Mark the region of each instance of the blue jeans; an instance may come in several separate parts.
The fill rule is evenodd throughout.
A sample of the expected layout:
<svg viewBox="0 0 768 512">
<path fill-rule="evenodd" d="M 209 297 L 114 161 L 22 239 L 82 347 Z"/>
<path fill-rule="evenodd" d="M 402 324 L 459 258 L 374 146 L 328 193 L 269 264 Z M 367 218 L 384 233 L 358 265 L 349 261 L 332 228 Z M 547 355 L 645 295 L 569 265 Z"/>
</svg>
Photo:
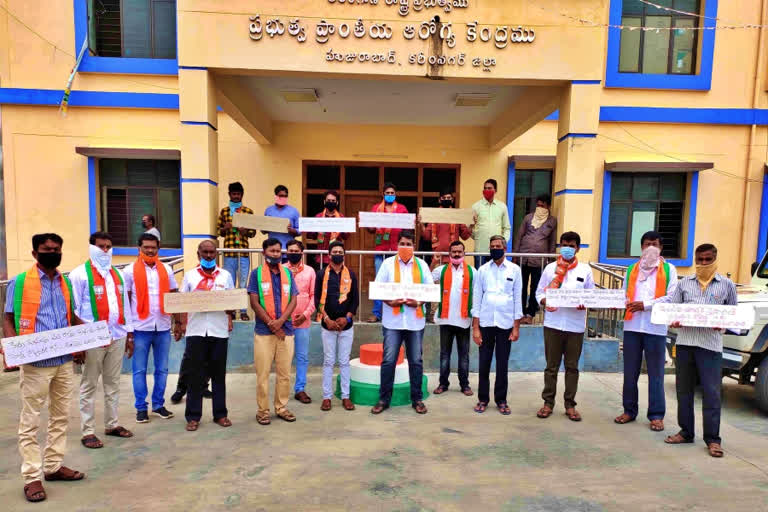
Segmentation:
<svg viewBox="0 0 768 512">
<path fill-rule="evenodd" d="M 296 328 L 294 331 L 294 353 L 296 369 L 296 374 L 294 390 L 297 393 L 304 390 L 306 385 L 306 378 L 309 362 L 308 355 L 310 336 L 310 328 Z"/>
<path fill-rule="evenodd" d="M 164 331 L 134 331 L 135 345 L 132 361 L 133 386 L 135 398 L 135 408 L 139 411 L 146 411 L 148 406 L 146 400 L 148 392 L 146 377 L 150 347 L 152 349 L 154 368 L 154 383 L 152 395 L 152 411 L 164 406 L 164 396 L 168 371 L 168 359 L 171 341 L 170 329 Z"/>
<path fill-rule="evenodd" d="M 623 347 L 624 364 L 623 401 L 624 413 L 633 418 L 638 416 L 638 380 L 644 352 L 648 375 L 648 407 L 647 416 L 648 420 L 664 419 L 665 413 L 664 373 L 665 368 L 666 340 L 664 336 L 630 331 L 625 331 Z"/>
<path fill-rule="evenodd" d="M 381 320 L 382 316 L 382 301 L 376 299 L 373 304 L 372 315 Z M 380 255 L 378 254 L 374 256 L 375 273 L 378 275 L 379 270 L 386 256 L 382 254 Z"/>
<path fill-rule="evenodd" d="M 397 358 L 402 344 L 405 343 L 405 351 L 409 366 L 409 373 L 411 396 L 412 403 L 422 400 L 423 363 L 422 358 L 422 343 L 424 330 L 414 331 L 383 328 L 383 356 L 380 374 L 380 401 L 389 404 L 392 396 Z"/>
<path fill-rule="evenodd" d="M 702 395 L 703 436 L 705 443 L 722 443 L 719 433 L 721 410 L 722 362 L 722 353 L 708 350 L 698 347 L 676 345 L 676 385 L 678 404 L 678 421 L 681 429 L 680 434 L 687 440 L 693 440 L 695 433 L 694 397 L 697 374 L 701 383 Z"/>
<path fill-rule="evenodd" d="M 248 256 L 241 256 L 239 257 L 223 257 L 222 267 L 231 274 L 235 287 L 247 288 L 250 268 L 250 260 Z M 247 309 L 243 309 L 240 313 L 245 313 Z"/>
</svg>

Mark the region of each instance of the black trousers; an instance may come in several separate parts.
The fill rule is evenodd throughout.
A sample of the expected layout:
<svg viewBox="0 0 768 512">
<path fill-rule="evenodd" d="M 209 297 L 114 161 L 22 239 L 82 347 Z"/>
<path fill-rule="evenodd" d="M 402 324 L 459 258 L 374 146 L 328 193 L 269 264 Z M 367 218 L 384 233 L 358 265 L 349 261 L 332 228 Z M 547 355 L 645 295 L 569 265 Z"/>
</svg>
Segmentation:
<svg viewBox="0 0 768 512">
<path fill-rule="evenodd" d="M 701 383 L 702 395 L 703 438 L 706 444 L 722 442 L 719 434 L 721 410 L 722 376 L 722 353 L 708 350 L 699 347 L 676 345 L 676 388 L 678 403 L 678 421 L 681 428 L 681 435 L 688 440 L 693 439 L 695 434 L 694 397 L 697 374 Z"/>
<path fill-rule="evenodd" d="M 440 358 L 440 370 L 439 385 L 445 388 L 449 388 L 450 362 L 454 337 L 456 342 L 458 357 L 458 375 L 460 387 L 463 390 L 469 388 L 468 374 L 469 372 L 469 344 L 470 328 L 465 329 L 460 327 L 449 325 L 440 325 L 440 343 L 441 347 Z"/>
<path fill-rule="evenodd" d="M 195 336 L 187 336 L 186 341 L 187 345 L 186 350 L 189 354 L 189 368 L 188 393 L 185 414 L 187 421 L 200 421 L 202 414 L 202 393 L 205 388 L 207 373 L 211 375 L 213 400 L 212 398 L 213 419 L 217 420 L 228 415 L 226 404 L 226 369 L 228 342 L 228 338 L 223 338 Z"/>
<path fill-rule="evenodd" d="M 494 400 L 497 405 L 507 400 L 508 380 L 508 364 L 512 343 L 509 339 L 512 329 L 503 329 L 495 327 L 481 327 L 482 344 L 479 349 L 479 374 L 478 397 L 480 402 L 489 403 L 489 390 L 490 386 L 489 377 L 491 364 L 495 350 L 496 360 L 496 375 L 494 387 Z"/>
<path fill-rule="evenodd" d="M 187 341 L 180 366 L 179 375 L 176 389 L 184 394 L 188 393 L 189 387 L 189 383 L 192 376 L 191 373 L 191 366 L 189 352 L 189 344 Z M 207 368 L 208 364 L 206 360 L 204 363 L 205 369 L 205 386 L 207 389 L 210 379 L 210 375 Z"/>
<path fill-rule="evenodd" d="M 541 277 L 542 271 L 541 266 L 532 266 L 524 265 L 521 270 L 522 272 L 522 303 L 524 315 L 535 316 L 539 309 L 539 305 L 536 299 L 535 294 L 537 288 Z M 530 294 L 529 291 L 529 279 L 530 281 Z"/>
</svg>

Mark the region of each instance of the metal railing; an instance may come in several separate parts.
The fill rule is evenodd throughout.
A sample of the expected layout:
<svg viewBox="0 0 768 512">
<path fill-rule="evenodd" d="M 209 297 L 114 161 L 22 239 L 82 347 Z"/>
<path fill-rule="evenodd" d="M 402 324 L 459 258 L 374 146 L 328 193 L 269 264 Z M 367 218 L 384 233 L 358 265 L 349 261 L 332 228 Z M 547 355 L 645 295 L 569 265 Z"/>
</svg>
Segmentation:
<svg viewBox="0 0 768 512">
<path fill-rule="evenodd" d="M 605 309 L 589 310 L 592 327 L 595 331 L 596 336 L 608 336 L 617 338 L 619 333 L 619 325 L 623 320 L 625 310 Z M 590 263 L 590 266 L 593 270 L 593 277 L 597 288 L 606 289 L 620 289 L 624 287 L 624 281 L 627 267 L 597 263 Z"/>
</svg>

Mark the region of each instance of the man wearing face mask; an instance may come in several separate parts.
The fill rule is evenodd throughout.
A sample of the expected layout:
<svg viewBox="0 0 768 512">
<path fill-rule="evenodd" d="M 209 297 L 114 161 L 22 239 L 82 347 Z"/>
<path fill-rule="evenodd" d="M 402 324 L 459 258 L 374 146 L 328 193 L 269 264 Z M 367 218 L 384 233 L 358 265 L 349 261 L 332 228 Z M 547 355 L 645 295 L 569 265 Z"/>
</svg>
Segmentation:
<svg viewBox="0 0 768 512">
<path fill-rule="evenodd" d="M 296 307 L 292 316 L 292 321 L 294 329 L 294 353 L 296 361 L 296 373 L 294 391 L 294 398 L 305 405 L 311 403 L 311 397 L 305 392 L 306 382 L 306 376 L 309 363 L 308 357 L 310 336 L 311 317 L 315 310 L 315 303 L 314 296 L 316 275 L 314 269 L 304 264 L 303 259 L 304 244 L 296 239 L 288 242 L 286 248 L 287 266 L 291 273 L 298 292 Z"/>
<path fill-rule="evenodd" d="M 294 350 L 294 329 L 291 318 L 296 308 L 298 291 L 290 270 L 281 264 L 281 245 L 278 239 L 270 238 L 262 243 L 265 263 L 252 271 L 248 287 L 251 306 L 256 313 L 254 344 L 254 360 L 257 376 L 257 401 L 258 405 L 257 422 L 263 426 L 271 423 L 269 404 L 269 376 L 273 361 L 275 365 L 276 381 L 274 396 L 274 405 L 277 416 L 287 422 L 296 421 L 296 416 L 286 407 L 289 399 L 291 362 Z"/>
<path fill-rule="evenodd" d="M 354 334 L 353 320 L 359 306 L 358 283 L 356 274 L 344 264 L 344 246 L 340 241 L 330 243 L 330 265 L 317 272 L 315 283 L 315 303 L 322 329 L 321 333 L 324 353 L 323 370 L 323 400 L 321 406 L 321 411 L 330 411 L 333 392 L 333 368 L 338 358 L 342 404 L 344 409 L 350 411 L 356 408 L 349 398 L 350 394 L 350 357 Z"/>
<path fill-rule="evenodd" d="M 375 234 L 374 251 L 395 251 L 398 247 L 398 242 L 401 230 L 397 229 L 383 228 L 367 228 L 370 233 Z M 388 182 L 384 184 L 382 201 L 372 207 L 372 212 L 385 213 L 408 213 L 407 208 L 396 201 L 396 188 L 394 184 Z M 382 318 L 382 301 L 374 301 L 373 305 L 372 314 L 367 320 L 370 323 L 379 322 Z M 386 257 L 386 254 L 375 254 L 374 259 L 375 271 L 377 275 Z"/>
<path fill-rule="evenodd" d="M 172 316 L 164 312 L 164 297 L 166 293 L 176 292 L 178 288 L 172 268 L 158 259 L 159 240 L 151 234 L 142 234 L 139 238 L 139 258 L 124 270 L 125 285 L 129 293 L 134 332 L 134 356 L 132 360 L 133 384 L 137 423 L 149 423 L 148 405 L 146 401 L 148 392 L 146 378 L 149 354 L 151 348 L 154 367 L 154 385 L 151 398 L 152 414 L 163 419 L 171 419 L 174 415 L 164 407 L 164 396 L 168 372 L 168 357 L 170 349 Z M 182 323 L 177 315 L 173 315 L 177 341 L 182 337 L 177 327 Z"/>
<path fill-rule="evenodd" d="M 469 385 L 468 375 L 469 369 L 469 340 L 472 315 L 475 270 L 465 262 L 465 247 L 461 241 L 456 240 L 449 245 L 450 255 L 448 263 L 437 267 L 432 273 L 434 281 L 440 284 L 441 300 L 434 320 L 440 327 L 440 369 L 439 386 L 432 392 L 437 395 L 444 393 L 449 387 L 450 363 L 453 341 L 456 340 L 458 360 L 458 376 L 461 392 L 470 397 L 473 393 Z"/>
<path fill-rule="evenodd" d="M 46 481 L 73 481 L 85 478 L 85 474 L 62 465 L 66 444 L 69 404 L 74 386 L 74 370 L 72 362 L 82 364 L 86 358 L 84 351 L 22 365 L 20 371 L 21 412 L 19 422 L 19 449 L 22 461 L 21 470 L 24 481 L 24 495 L 29 502 L 44 501 L 47 496 L 41 481 L 43 475 Z M 32 254 L 37 262 L 30 270 L 15 277 L 8 284 L 3 328 L 4 336 L 11 337 L 43 332 L 83 324 L 82 320 L 76 315 L 76 307 L 71 281 L 57 270 L 61 262 L 63 240 L 59 235 L 51 233 L 33 235 L 32 242 Z M 38 434 L 42 409 L 48 401 L 48 424 L 47 439 L 42 462 Z"/>
<path fill-rule="evenodd" d="M 696 327 L 683 327 L 679 321 L 670 325 L 677 330 L 675 347 L 676 357 L 675 364 L 678 407 L 678 421 L 681 429 L 677 434 L 666 437 L 665 442 L 669 444 L 693 443 L 695 435 L 694 404 L 694 394 L 698 376 L 702 391 L 703 438 L 708 447 L 709 455 L 718 458 L 724 456 L 719 435 L 721 408 L 723 329 Z M 671 298 L 671 303 L 690 304 L 737 305 L 736 285 L 729 279 L 717 272 L 717 248 L 711 244 L 702 244 L 695 249 L 696 273 L 681 279 Z"/>
<path fill-rule="evenodd" d="M 233 424 L 228 418 L 228 411 L 226 405 L 226 368 L 228 345 L 228 338 L 233 326 L 232 317 L 228 311 L 211 311 L 195 313 L 181 314 L 180 335 L 186 335 L 185 355 L 187 359 L 189 392 L 186 403 L 185 417 L 187 421 L 186 431 L 194 431 L 198 430 L 202 412 L 203 391 L 206 387 L 206 380 L 210 377 L 212 389 L 212 411 L 213 421 L 221 427 L 228 427 Z M 216 255 L 217 243 L 212 240 L 204 240 L 199 244 L 197 253 L 200 265 L 193 270 L 185 274 L 181 287 L 181 293 L 201 293 L 233 289 L 234 285 L 230 273 L 216 266 Z"/>
<path fill-rule="evenodd" d="M 422 239 L 431 241 L 431 250 L 435 252 L 449 253 L 453 243 L 462 240 L 470 239 L 471 231 L 467 225 L 455 224 L 424 224 L 422 228 Z M 454 208 L 454 199 L 453 192 L 450 188 L 444 187 L 440 193 L 440 208 Z M 438 263 L 445 264 L 449 263 L 450 258 L 450 254 L 445 254 L 439 258 L 435 257 L 433 265 L 436 267 Z"/>
<path fill-rule="evenodd" d="M 77 308 L 77 316 L 87 323 L 107 321 L 112 337 L 111 345 L 88 350 L 82 374 L 80 389 L 80 407 L 82 435 L 81 444 L 88 448 L 101 448 L 104 444 L 95 434 L 95 396 L 99 379 L 101 378 L 104 390 L 104 409 L 105 435 L 128 439 L 134 435 L 130 431 L 119 425 L 118 417 L 119 392 L 123 353 L 130 359 L 134 350 L 134 338 L 128 290 L 125 286 L 123 274 L 112 266 L 112 236 L 104 232 L 94 232 L 89 239 L 89 260 L 74 269 L 69 275 Z"/>
<path fill-rule="evenodd" d="M 478 402 L 474 410 L 478 413 L 483 413 L 489 404 L 490 396 L 489 372 L 495 351 L 496 359 L 496 374 L 494 388 L 494 400 L 500 413 L 508 416 L 512 413 L 507 403 L 508 381 L 508 364 L 512 343 L 518 341 L 520 320 L 522 316 L 521 291 L 521 274 L 519 266 L 506 259 L 505 254 L 507 244 L 505 239 L 499 235 L 493 235 L 490 241 L 491 260 L 479 269 L 473 284 L 474 288 L 472 302 L 473 339 L 479 347 L 479 369 Z"/>
<path fill-rule="evenodd" d="M 504 203 L 496 199 L 497 183 L 496 179 L 489 179 L 484 182 L 483 197 L 472 206 L 474 213 L 474 222 L 472 226 L 472 235 L 475 241 L 475 248 L 481 248 L 488 247 L 492 236 L 498 235 L 509 241 L 511 229 L 507 207 Z M 489 261 L 488 257 L 475 256 L 475 267 L 479 269 L 481 265 Z"/>
<path fill-rule="evenodd" d="M 426 415 L 427 409 L 423 402 L 423 376 L 422 343 L 425 325 L 425 315 L 424 304 L 412 299 L 399 299 L 385 302 L 382 322 L 384 339 L 380 381 L 380 397 L 378 403 L 372 408 L 371 413 L 378 414 L 389 407 L 393 390 L 396 362 L 402 345 L 404 344 L 409 366 L 409 375 L 412 406 L 417 413 Z M 409 230 L 399 232 L 398 247 L 398 254 L 384 260 L 376 277 L 376 282 L 412 283 L 433 284 L 433 279 L 426 262 L 414 256 L 414 233 Z"/>
<path fill-rule="evenodd" d="M 557 218 L 551 215 L 550 209 L 551 197 L 545 194 L 537 198 L 535 212 L 525 216 L 518 231 L 513 247 L 513 253 L 528 253 L 537 254 L 554 253 L 556 248 Z M 520 323 L 530 324 L 539 309 L 535 294 L 540 279 L 543 266 L 542 258 L 532 258 L 522 257 L 520 262 L 522 274 L 522 302 L 525 316 Z M 530 281 L 530 294 L 529 291 L 529 279 Z"/>
<path fill-rule="evenodd" d="M 253 214 L 253 210 L 243 205 L 242 201 L 244 193 L 244 188 L 240 182 L 235 182 L 228 185 L 229 204 L 221 209 L 217 222 L 217 231 L 220 237 L 224 237 L 224 249 L 249 249 L 249 239 L 256 237 L 256 230 L 239 228 L 233 225 L 233 218 L 236 213 Z M 222 266 L 231 276 L 236 286 L 241 288 L 246 287 L 250 268 L 250 259 L 249 254 L 236 252 L 222 252 Z M 250 320 L 246 308 L 240 311 L 240 319 L 245 322 Z M 182 393 L 173 395 L 179 400 L 183 397 L 185 389 L 179 388 Z"/>
<path fill-rule="evenodd" d="M 660 234 L 654 231 L 649 231 L 641 236 L 641 245 L 642 255 L 638 262 L 628 267 L 625 280 L 625 289 L 627 293 L 627 303 L 624 325 L 623 353 L 624 365 L 623 402 L 624 412 L 613 421 L 618 424 L 625 424 L 634 421 L 638 414 L 638 380 L 644 355 L 646 361 L 648 377 L 648 407 L 647 416 L 650 422 L 650 430 L 663 432 L 665 411 L 664 380 L 667 326 L 651 323 L 651 311 L 654 304 L 670 302 L 678 284 L 676 268 L 661 257 L 662 241 Z"/>
<path fill-rule="evenodd" d="M 288 188 L 283 185 L 277 185 L 274 190 L 275 197 L 274 204 L 266 208 L 264 212 L 264 216 L 278 217 L 286 219 L 287 223 L 287 233 L 283 232 L 262 232 L 269 238 L 277 239 L 281 244 L 284 249 L 288 242 L 294 239 L 299 234 L 298 225 L 300 215 L 297 209 L 288 204 Z M 287 259 L 283 257 L 283 263 Z"/>
<path fill-rule="evenodd" d="M 326 218 L 343 217 L 339 207 L 339 193 L 334 190 L 329 190 L 325 192 L 324 209 L 314 216 L 318 218 Z M 349 233 L 337 233 L 306 233 L 307 242 L 315 241 L 317 245 L 315 249 L 322 250 L 328 250 L 330 244 L 337 240 L 343 242 L 348 239 Z M 327 254 L 319 254 L 314 257 L 316 262 L 324 266 L 329 264 L 330 258 Z"/>
<path fill-rule="evenodd" d="M 546 305 L 546 289 L 591 289 L 595 287 L 591 269 L 587 263 L 579 263 L 576 256 L 580 247 L 580 236 L 574 232 L 564 232 L 560 238 L 560 255 L 556 262 L 550 263 L 544 270 L 536 292 L 536 298 L 545 309 L 544 324 L 544 334 L 546 365 L 544 374 L 543 407 L 536 413 L 539 418 L 547 418 L 552 414 L 555 403 L 557 380 L 560 365 L 564 360 L 565 372 L 565 390 L 564 395 L 565 413 L 571 421 L 581 421 L 582 417 L 576 409 L 575 397 L 577 392 L 579 375 L 578 364 L 582 351 L 587 312 L 583 304 L 575 308 L 555 308 Z"/>
<path fill-rule="evenodd" d="M 142 217 L 142 225 L 146 233 L 153 235 L 160 240 L 161 238 L 159 230 L 156 227 L 156 220 L 154 216 L 150 214 L 147 214 Z"/>
</svg>

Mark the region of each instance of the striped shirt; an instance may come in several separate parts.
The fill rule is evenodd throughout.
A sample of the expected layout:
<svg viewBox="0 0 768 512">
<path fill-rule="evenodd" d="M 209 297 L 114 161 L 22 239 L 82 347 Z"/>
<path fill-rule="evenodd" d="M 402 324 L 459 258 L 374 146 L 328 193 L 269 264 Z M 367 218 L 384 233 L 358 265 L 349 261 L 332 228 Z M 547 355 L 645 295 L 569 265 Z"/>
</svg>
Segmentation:
<svg viewBox="0 0 768 512">
<path fill-rule="evenodd" d="M 35 267 L 39 272 L 41 284 L 41 299 L 35 322 L 35 332 L 41 332 L 68 327 L 66 302 L 61 289 L 62 274 L 57 272 L 52 281 L 39 267 Z M 31 363 L 34 367 L 52 367 L 61 365 L 72 360 L 73 356 L 68 354 Z M 17 278 L 11 280 L 8 284 L 5 308 L 5 313 L 14 313 L 14 294 Z"/>
<path fill-rule="evenodd" d="M 690 304 L 737 305 L 737 296 L 735 284 L 731 280 L 717 273 L 703 292 L 695 275 L 687 276 L 679 281 L 677 288 L 671 298 L 671 303 Z M 723 349 L 722 332 L 711 328 L 695 327 L 680 327 L 677 331 L 676 345 L 693 346 L 721 353 Z"/>
</svg>

